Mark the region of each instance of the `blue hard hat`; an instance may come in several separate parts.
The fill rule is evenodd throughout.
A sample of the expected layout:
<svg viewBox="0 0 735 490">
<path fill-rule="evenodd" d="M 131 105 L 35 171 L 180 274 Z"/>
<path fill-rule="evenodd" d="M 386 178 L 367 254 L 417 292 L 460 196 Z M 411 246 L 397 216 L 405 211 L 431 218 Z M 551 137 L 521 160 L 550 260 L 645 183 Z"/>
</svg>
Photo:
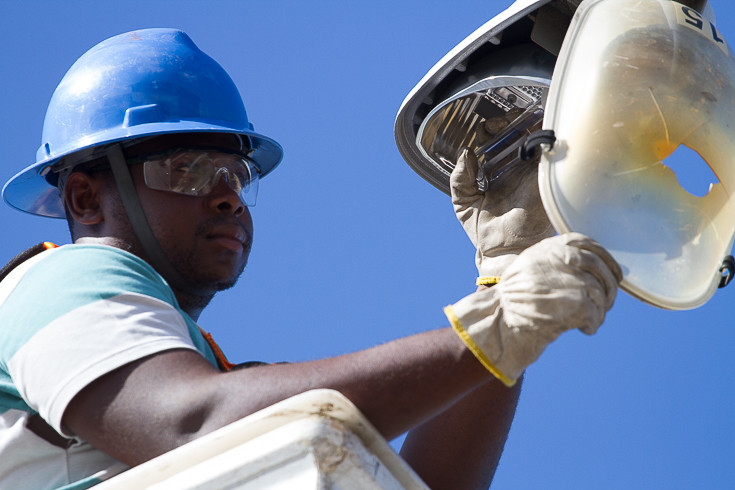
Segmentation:
<svg viewBox="0 0 735 490">
<path fill-rule="evenodd" d="M 110 38 L 93 47 L 74 63 L 55 90 L 47 110 L 43 128 L 42 143 L 37 153 L 36 162 L 10 179 L 3 188 L 3 197 L 8 204 L 23 211 L 44 216 L 64 217 L 64 211 L 50 167 L 64 157 L 78 163 L 90 158 L 97 149 L 111 143 L 120 142 L 128 144 L 140 138 L 176 133 L 223 133 L 239 135 L 250 149 L 249 157 L 260 168 L 262 178 L 282 160 L 282 148 L 276 141 L 253 131 L 239 93 L 231 78 L 219 64 L 200 50 L 184 32 L 173 29 L 158 28 L 134 31 Z"/>
</svg>

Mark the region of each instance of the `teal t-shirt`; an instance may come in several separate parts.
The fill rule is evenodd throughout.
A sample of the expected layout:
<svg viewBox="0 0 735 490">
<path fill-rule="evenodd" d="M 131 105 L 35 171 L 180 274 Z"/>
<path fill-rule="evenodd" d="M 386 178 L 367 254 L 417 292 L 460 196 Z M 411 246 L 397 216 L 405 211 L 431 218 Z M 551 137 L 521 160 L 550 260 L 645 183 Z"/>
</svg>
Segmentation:
<svg viewBox="0 0 735 490">
<path fill-rule="evenodd" d="M 197 350 L 216 368 L 218 362 L 196 323 L 180 308 L 172 290 L 158 273 L 138 257 L 116 248 L 98 245 L 68 245 L 46 251 L 18 266 L 0 285 L 0 488 L 57 488 L 71 484 L 73 488 L 85 488 L 125 469 L 123 465 L 80 440 L 73 439 L 68 449 L 56 447 L 39 438 L 25 427 L 29 416 L 37 413 L 60 434 L 70 438 L 74 437 L 62 424 L 63 411 L 75 395 L 91 382 L 119 367 L 157 352 L 178 348 Z"/>
</svg>

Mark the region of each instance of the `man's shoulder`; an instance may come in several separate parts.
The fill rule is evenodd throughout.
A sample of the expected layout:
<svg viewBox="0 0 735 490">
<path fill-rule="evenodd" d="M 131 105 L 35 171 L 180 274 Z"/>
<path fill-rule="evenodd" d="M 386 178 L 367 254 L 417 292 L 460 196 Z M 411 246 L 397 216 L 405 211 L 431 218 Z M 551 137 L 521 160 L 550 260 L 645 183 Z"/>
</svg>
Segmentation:
<svg viewBox="0 0 735 490">
<path fill-rule="evenodd" d="M 0 283 L 0 345 L 0 365 L 3 359 L 8 359 L 33 336 L 50 325 L 56 325 L 59 332 L 69 336 L 73 332 L 84 332 L 78 328 L 90 321 L 101 324 L 103 319 L 127 318 L 134 311 L 154 312 L 171 323 L 178 324 L 185 321 L 178 306 L 173 292 L 163 279 L 145 262 L 133 255 L 113 247 L 94 245 L 66 245 L 39 254 L 22 264 Z"/>
<path fill-rule="evenodd" d="M 154 270 L 145 261 L 133 254 L 116 247 L 97 244 L 67 244 L 44 252 L 46 265 L 53 264 L 63 267 L 82 269 L 97 267 L 108 267 L 116 264 L 149 273 L 156 274 Z"/>
<path fill-rule="evenodd" d="M 152 283 L 156 289 L 163 287 L 168 288 L 160 275 L 146 262 L 134 255 L 118 248 L 104 245 L 86 244 L 81 245 L 69 244 L 45 252 L 43 258 L 33 265 L 25 274 L 25 279 L 32 282 L 41 281 L 47 284 L 60 284 L 71 283 L 75 285 L 83 285 L 90 288 L 106 289 L 115 285 L 125 288 L 135 288 L 147 283 Z"/>
<path fill-rule="evenodd" d="M 83 244 L 85 245 L 66 245 L 46 251 L 31 259 L 30 264 L 22 264 L 15 278 L 8 277 L 2 284 L 2 289 L 12 289 L 12 293 L 8 295 L 7 302 L 19 301 L 27 304 L 64 305 L 61 310 L 67 311 L 74 307 L 124 294 L 135 294 L 153 298 L 175 305 L 175 298 L 170 288 L 159 274 L 143 260 L 132 254 L 114 247 L 99 245 Z"/>
</svg>

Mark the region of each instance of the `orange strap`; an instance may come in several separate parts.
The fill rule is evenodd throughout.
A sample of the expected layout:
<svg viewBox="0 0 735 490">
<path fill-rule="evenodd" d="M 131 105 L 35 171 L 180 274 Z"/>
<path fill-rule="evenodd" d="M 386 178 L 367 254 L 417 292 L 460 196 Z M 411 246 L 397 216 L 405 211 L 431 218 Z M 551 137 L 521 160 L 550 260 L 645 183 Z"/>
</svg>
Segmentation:
<svg viewBox="0 0 735 490">
<path fill-rule="evenodd" d="M 211 334 L 205 331 L 199 326 L 200 331 L 215 355 L 215 357 L 221 370 L 225 371 L 225 372 L 230 370 L 237 365 L 229 362 L 222 351 L 218 345 L 214 340 Z"/>
</svg>

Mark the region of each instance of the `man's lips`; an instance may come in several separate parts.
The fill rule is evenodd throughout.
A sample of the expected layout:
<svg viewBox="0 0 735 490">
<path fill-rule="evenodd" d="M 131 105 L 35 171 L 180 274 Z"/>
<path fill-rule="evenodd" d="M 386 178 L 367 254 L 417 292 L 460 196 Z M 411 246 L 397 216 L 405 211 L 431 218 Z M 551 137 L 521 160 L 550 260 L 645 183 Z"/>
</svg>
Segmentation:
<svg viewBox="0 0 735 490">
<path fill-rule="evenodd" d="M 250 234 L 242 227 L 238 225 L 219 225 L 209 230 L 204 237 L 215 242 L 224 247 L 238 252 L 243 250 L 249 248 L 251 240 Z"/>
</svg>

